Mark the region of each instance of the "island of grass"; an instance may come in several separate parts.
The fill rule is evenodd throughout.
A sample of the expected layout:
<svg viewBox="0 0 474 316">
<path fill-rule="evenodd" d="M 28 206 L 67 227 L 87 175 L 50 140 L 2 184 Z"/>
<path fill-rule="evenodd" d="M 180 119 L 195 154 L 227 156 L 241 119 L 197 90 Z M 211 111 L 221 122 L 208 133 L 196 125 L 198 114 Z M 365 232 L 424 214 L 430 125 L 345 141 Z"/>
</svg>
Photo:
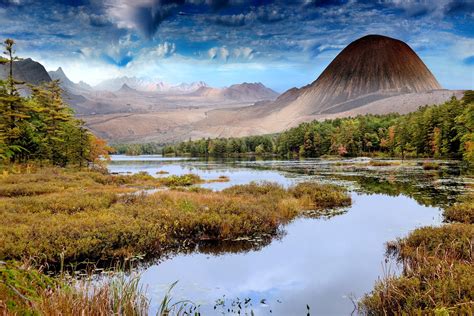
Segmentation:
<svg viewBox="0 0 474 316">
<path fill-rule="evenodd" d="M 0 260 L 32 258 L 52 266 L 63 260 L 68 263 L 89 260 L 113 261 L 138 255 L 157 256 L 170 249 L 199 242 L 203 240 L 232 240 L 236 238 L 275 234 L 280 226 L 296 217 L 304 210 L 319 210 L 350 205 L 351 199 L 344 190 L 335 186 L 310 183 L 300 183 L 288 189 L 272 183 L 253 184 L 232 187 L 221 192 L 198 189 L 178 189 L 205 181 L 194 175 L 172 176 L 164 178 L 156 178 L 143 173 L 128 176 L 107 174 L 87 170 L 77 171 L 55 168 L 48 168 L 29 173 L 7 173 L 0 178 L 0 212 L 2 219 L 0 227 Z M 163 189 L 146 195 L 147 189 Z"/>
<path fill-rule="evenodd" d="M 122 299 L 115 296 L 117 284 L 107 284 L 103 287 L 89 286 L 59 277 L 48 277 L 40 271 L 48 266 L 49 270 L 87 261 L 111 263 L 138 256 L 157 257 L 170 251 L 205 241 L 229 241 L 248 238 L 275 235 L 281 225 L 287 223 L 307 210 L 326 212 L 330 209 L 351 205 L 351 198 L 344 189 L 331 185 L 322 185 L 314 183 L 300 183 L 287 189 L 273 183 L 253 183 L 231 187 L 220 192 L 213 192 L 193 185 L 206 182 L 195 175 L 172 176 L 156 178 L 144 173 L 129 175 L 114 175 L 99 171 L 52 168 L 29 169 L 28 173 L 4 171 L 0 178 L 0 261 L 0 308 L 12 313 L 37 312 L 41 314 L 54 307 L 67 313 L 87 310 L 93 312 L 108 310 L 114 312 L 109 302 Z M 133 288 L 128 295 L 128 305 L 123 306 L 131 311 L 143 310 L 143 295 L 129 283 L 118 285 Z M 71 309 L 75 300 L 80 309 Z M 84 294 L 92 291 L 94 295 L 88 297 Z M 212 181 L 224 181 L 229 179 L 220 178 Z M 103 301 L 99 305 L 94 300 Z"/>
</svg>

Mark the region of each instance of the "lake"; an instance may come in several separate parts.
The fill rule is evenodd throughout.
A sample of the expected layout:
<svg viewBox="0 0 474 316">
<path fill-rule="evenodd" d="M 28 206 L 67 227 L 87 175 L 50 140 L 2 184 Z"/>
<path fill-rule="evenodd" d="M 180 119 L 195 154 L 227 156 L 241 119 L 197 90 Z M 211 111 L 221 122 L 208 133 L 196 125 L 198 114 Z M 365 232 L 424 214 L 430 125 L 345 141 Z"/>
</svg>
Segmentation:
<svg viewBox="0 0 474 316">
<path fill-rule="evenodd" d="M 299 218 L 281 228 L 281 234 L 270 241 L 217 244 L 202 244 L 192 251 L 180 253 L 142 267 L 142 282 L 151 300 L 151 312 L 155 313 L 162 298 L 172 283 L 178 281 L 171 294 L 175 300 L 188 300 L 200 305 L 200 311 L 204 314 L 228 314 L 228 309 L 236 309 L 232 305 L 246 300 L 248 307 L 242 306 L 242 315 L 252 310 L 258 315 L 306 315 L 308 306 L 312 315 L 350 315 L 354 309 L 354 301 L 371 290 L 377 279 L 387 273 L 399 273 L 397 264 L 385 258 L 385 242 L 405 236 L 416 227 L 442 224 L 441 208 L 466 191 L 471 180 L 463 177 L 455 162 L 437 161 L 443 167 L 439 170 L 424 171 L 421 165 L 423 160 L 411 160 L 403 163 L 397 160 L 384 160 L 381 166 L 368 163 L 370 159 L 247 160 L 232 159 L 206 160 L 179 158 L 166 158 L 159 156 L 113 156 L 109 168 L 110 172 L 123 173 L 147 172 L 159 178 L 157 172 L 164 171 L 176 175 L 194 173 L 207 180 L 215 179 L 222 175 L 229 177 L 229 182 L 206 183 L 200 186 L 215 190 L 221 190 L 232 185 L 248 183 L 252 181 L 269 181 L 288 186 L 300 181 L 312 181 L 343 185 L 350 190 L 353 203 L 343 214 L 329 218 Z"/>
</svg>

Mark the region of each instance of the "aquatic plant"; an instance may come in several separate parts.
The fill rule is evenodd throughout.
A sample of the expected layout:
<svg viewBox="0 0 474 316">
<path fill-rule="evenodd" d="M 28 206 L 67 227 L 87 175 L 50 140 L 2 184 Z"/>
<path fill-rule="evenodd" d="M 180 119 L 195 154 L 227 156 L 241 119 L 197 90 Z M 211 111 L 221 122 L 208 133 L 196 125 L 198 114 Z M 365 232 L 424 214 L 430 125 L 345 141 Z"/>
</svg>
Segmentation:
<svg viewBox="0 0 474 316">
<path fill-rule="evenodd" d="M 171 316 L 169 315 L 178 316 L 197 316 L 201 315 L 199 311 L 200 306 L 196 304 L 191 301 L 187 300 L 174 301 L 171 292 L 178 282 L 179 281 L 175 281 L 169 288 L 165 294 L 160 304 L 158 309 L 157 316 Z"/>
<path fill-rule="evenodd" d="M 149 302 L 145 291 L 139 284 L 139 275 L 126 276 L 123 272 L 115 271 L 111 277 L 101 282 L 95 281 L 89 277 L 81 279 L 75 279 L 66 274 L 59 274 L 55 276 L 48 276 L 40 270 L 32 266 L 30 262 L 23 262 L 9 261 L 0 263 L 0 314 L 5 315 L 128 315 L 148 315 Z"/>
</svg>

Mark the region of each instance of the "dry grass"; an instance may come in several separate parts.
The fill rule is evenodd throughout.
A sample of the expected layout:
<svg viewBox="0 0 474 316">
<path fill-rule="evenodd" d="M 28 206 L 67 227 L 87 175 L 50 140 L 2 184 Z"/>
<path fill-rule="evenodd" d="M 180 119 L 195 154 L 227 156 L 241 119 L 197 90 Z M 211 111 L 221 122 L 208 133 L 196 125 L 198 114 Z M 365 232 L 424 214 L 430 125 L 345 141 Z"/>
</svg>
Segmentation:
<svg viewBox="0 0 474 316">
<path fill-rule="evenodd" d="M 27 263 L 11 262 L 0 263 L 0 314 L 4 315 L 147 315 L 149 303 L 144 290 L 139 284 L 139 277 L 135 275 L 126 277 L 123 273 L 117 272 L 104 282 L 93 282 L 91 278 L 76 280 L 62 274 L 55 277 L 47 276 Z"/>
<path fill-rule="evenodd" d="M 474 224 L 474 194 L 469 194 L 460 201 L 452 206 L 444 210 L 444 215 L 445 221 L 450 222 L 457 222 Z"/>
<path fill-rule="evenodd" d="M 39 262 L 57 266 L 63 257 L 66 263 L 89 261 L 115 261 L 138 255 L 156 256 L 171 249 L 205 240 L 228 240 L 276 233 L 279 227 L 309 208 L 320 209 L 349 205 L 351 199 L 341 188 L 305 183 L 286 190 L 275 184 L 253 184 L 238 186 L 217 193 L 190 185 L 203 181 L 195 175 L 175 176 L 157 179 L 145 174 L 138 174 L 131 176 L 111 175 L 88 171 L 53 170 L 49 172 L 38 171 L 32 174 L 10 174 L 0 178 L 0 184 L 4 192 L 14 185 L 20 193 L 30 190 L 32 183 L 42 188 L 49 188 L 48 193 L 5 195 L 0 199 L 0 215 L 2 219 L 0 226 L 0 260 L 22 260 L 33 257 Z M 143 188 L 158 188 L 163 185 L 172 186 L 174 190 L 164 190 L 151 194 L 136 194 Z"/>
<path fill-rule="evenodd" d="M 466 199 L 445 211 L 448 221 L 461 221 L 462 223 L 447 224 L 440 227 L 424 227 L 414 230 L 408 237 L 389 243 L 387 248 L 388 254 L 393 256 L 402 263 L 403 271 L 402 276 L 387 275 L 376 283 L 374 290 L 363 298 L 359 305 L 359 309 L 362 314 L 375 315 L 422 314 L 451 315 L 472 315 L 474 311 L 474 228 L 471 215 L 472 211 L 472 203 L 470 197 Z"/>
</svg>

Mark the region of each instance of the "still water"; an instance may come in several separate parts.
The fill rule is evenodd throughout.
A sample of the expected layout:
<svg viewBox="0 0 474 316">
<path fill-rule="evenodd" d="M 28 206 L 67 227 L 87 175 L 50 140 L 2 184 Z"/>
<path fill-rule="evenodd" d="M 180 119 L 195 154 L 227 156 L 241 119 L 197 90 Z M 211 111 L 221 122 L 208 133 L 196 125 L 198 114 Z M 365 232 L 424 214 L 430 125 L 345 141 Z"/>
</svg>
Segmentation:
<svg viewBox="0 0 474 316">
<path fill-rule="evenodd" d="M 311 315 L 350 315 L 354 309 L 354 301 L 371 290 L 378 277 L 388 273 L 399 273 L 397 265 L 385 258 L 385 242 L 404 236 L 416 227 L 442 224 L 441 207 L 452 201 L 466 190 L 473 178 L 461 177 L 454 163 L 441 162 L 442 171 L 424 171 L 419 160 L 399 165 L 397 161 L 392 161 L 394 165 L 373 167 L 364 160 L 303 160 L 293 161 L 271 160 L 262 161 L 236 160 L 207 161 L 153 156 L 140 156 L 136 157 L 114 156 L 109 167 L 111 172 L 126 173 L 147 172 L 158 177 L 157 172 L 162 171 L 177 175 L 189 173 L 197 174 L 204 179 L 215 179 L 222 175 L 228 176 L 231 181 L 223 183 L 209 183 L 201 185 L 217 191 L 233 185 L 248 183 L 252 181 L 272 181 L 288 187 L 297 181 L 313 181 L 345 185 L 351 192 L 353 204 L 344 214 L 327 219 L 299 218 L 282 228 L 282 235 L 263 245 L 241 247 L 234 245 L 206 245 L 184 254 L 177 254 L 169 258 L 143 268 L 142 281 L 151 300 L 151 313 L 156 312 L 162 298 L 172 282 L 179 281 L 172 293 L 174 300 L 189 300 L 201 306 L 200 311 L 204 314 L 223 314 L 239 299 L 248 301 L 250 306 L 241 313 L 252 310 L 257 315 L 306 315 L 309 307 Z"/>
</svg>

